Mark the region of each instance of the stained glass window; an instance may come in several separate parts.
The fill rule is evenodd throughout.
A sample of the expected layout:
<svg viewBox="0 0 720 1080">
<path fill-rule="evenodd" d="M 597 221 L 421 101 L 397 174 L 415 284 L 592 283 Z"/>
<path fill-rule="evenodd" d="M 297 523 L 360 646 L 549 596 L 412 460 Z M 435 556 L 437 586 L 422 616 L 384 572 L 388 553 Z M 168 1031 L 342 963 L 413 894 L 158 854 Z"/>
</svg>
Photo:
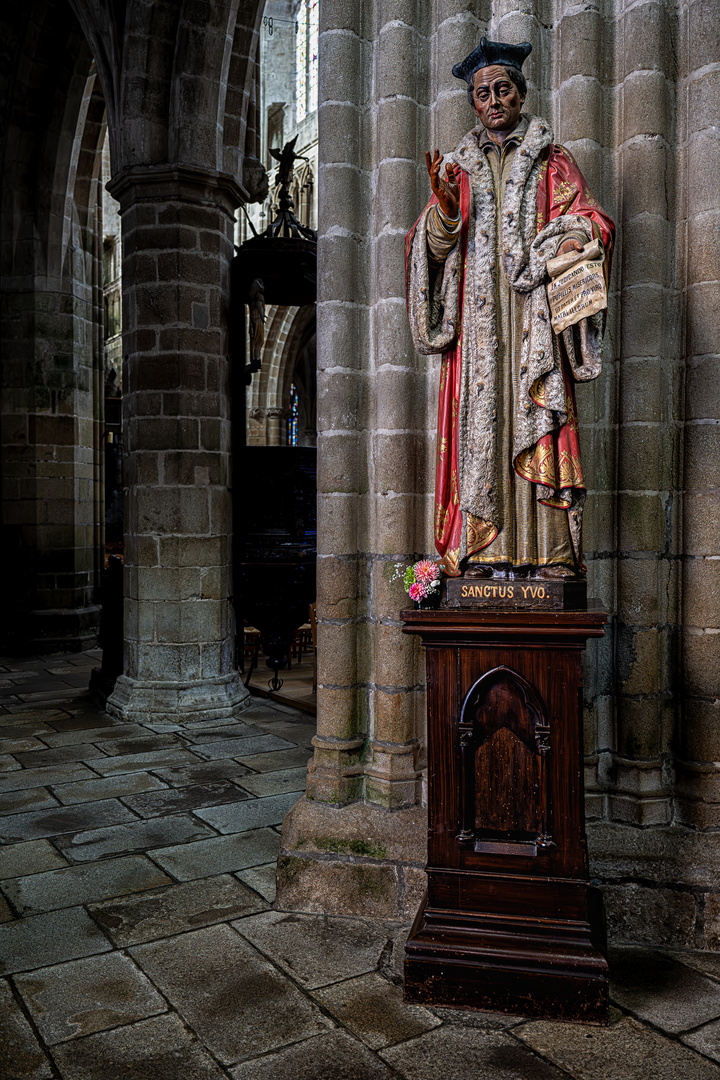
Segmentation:
<svg viewBox="0 0 720 1080">
<path fill-rule="evenodd" d="M 297 18 L 296 59 L 296 120 L 298 124 L 311 112 L 317 110 L 318 80 L 319 0 L 301 0 Z"/>
<path fill-rule="evenodd" d="M 288 445 L 293 446 L 298 446 L 299 409 L 299 405 L 297 389 L 293 382 L 290 388 L 290 408 L 288 420 Z"/>
</svg>

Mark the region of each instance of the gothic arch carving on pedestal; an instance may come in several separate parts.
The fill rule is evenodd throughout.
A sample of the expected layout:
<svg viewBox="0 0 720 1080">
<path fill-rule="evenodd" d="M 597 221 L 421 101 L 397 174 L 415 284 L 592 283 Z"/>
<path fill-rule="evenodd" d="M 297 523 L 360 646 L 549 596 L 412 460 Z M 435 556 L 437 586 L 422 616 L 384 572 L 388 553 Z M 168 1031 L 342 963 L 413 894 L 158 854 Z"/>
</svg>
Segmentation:
<svg viewBox="0 0 720 1080">
<path fill-rule="evenodd" d="M 476 850 L 532 855 L 551 847 L 548 758 L 551 746 L 551 728 L 545 707 L 533 687 L 519 674 L 504 666 L 498 666 L 476 681 L 464 698 L 459 719 L 461 784 L 458 841 L 474 842 Z"/>
</svg>

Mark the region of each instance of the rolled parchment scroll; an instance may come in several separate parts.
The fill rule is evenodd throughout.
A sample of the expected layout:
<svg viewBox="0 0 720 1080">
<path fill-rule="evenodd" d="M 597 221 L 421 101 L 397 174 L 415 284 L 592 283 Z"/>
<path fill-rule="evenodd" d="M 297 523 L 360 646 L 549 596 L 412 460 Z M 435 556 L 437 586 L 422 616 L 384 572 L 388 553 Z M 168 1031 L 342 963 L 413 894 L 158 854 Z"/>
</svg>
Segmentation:
<svg viewBox="0 0 720 1080">
<path fill-rule="evenodd" d="M 607 291 L 603 269 L 604 255 L 603 245 L 598 238 L 583 246 L 583 251 L 574 251 L 547 261 L 547 269 L 552 279 L 547 288 L 553 330 L 558 334 L 566 328 L 607 307 Z"/>
</svg>

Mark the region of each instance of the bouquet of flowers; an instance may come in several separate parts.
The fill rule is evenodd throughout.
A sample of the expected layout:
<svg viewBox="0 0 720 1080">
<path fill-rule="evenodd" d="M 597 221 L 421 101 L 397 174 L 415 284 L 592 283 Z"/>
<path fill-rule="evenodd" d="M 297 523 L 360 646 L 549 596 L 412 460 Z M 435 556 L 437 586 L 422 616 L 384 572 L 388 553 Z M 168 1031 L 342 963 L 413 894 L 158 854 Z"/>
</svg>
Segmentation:
<svg viewBox="0 0 720 1080">
<path fill-rule="evenodd" d="M 411 600 L 420 603 L 424 600 L 434 601 L 439 598 L 439 591 L 441 582 L 442 572 L 439 564 L 427 559 L 423 559 L 408 567 L 404 573 L 404 587 Z"/>
</svg>

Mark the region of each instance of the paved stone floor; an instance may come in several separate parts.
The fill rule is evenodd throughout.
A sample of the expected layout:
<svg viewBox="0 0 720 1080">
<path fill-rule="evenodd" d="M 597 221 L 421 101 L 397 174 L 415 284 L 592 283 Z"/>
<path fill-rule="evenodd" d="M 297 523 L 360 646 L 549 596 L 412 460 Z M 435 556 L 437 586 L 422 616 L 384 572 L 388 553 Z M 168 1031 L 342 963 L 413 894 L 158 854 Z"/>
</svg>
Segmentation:
<svg viewBox="0 0 720 1080">
<path fill-rule="evenodd" d="M 0 1078 L 11 1080 L 472 1080 L 720 1080 L 720 954 L 664 953 L 629 947 L 613 950 L 612 1024 L 606 1029 L 406 1006 L 401 999 L 401 956 L 406 927 L 357 919 L 302 915 L 272 910 L 275 861 L 282 818 L 302 788 L 313 728 L 307 714 L 257 699 L 235 723 L 123 724 L 112 722 L 84 692 L 98 654 L 0 662 L 0 1031 Z"/>
</svg>

